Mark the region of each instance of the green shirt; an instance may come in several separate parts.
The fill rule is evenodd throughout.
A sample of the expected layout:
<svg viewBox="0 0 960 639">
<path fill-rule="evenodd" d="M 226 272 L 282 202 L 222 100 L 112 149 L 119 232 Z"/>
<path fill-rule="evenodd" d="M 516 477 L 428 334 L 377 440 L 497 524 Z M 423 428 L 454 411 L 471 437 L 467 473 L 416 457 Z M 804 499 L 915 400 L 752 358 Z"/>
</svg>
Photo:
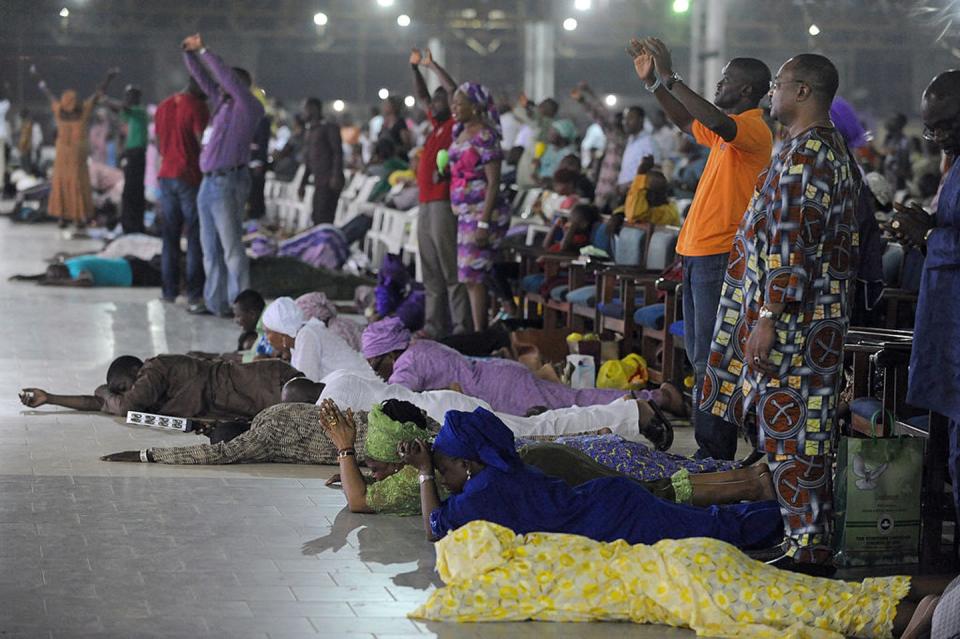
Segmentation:
<svg viewBox="0 0 960 639">
<path fill-rule="evenodd" d="M 148 135 L 147 130 L 148 123 L 146 109 L 141 106 L 134 106 L 130 107 L 125 107 L 120 113 L 121 118 L 127 125 L 127 134 L 125 148 L 128 149 L 146 148 Z"/>
</svg>

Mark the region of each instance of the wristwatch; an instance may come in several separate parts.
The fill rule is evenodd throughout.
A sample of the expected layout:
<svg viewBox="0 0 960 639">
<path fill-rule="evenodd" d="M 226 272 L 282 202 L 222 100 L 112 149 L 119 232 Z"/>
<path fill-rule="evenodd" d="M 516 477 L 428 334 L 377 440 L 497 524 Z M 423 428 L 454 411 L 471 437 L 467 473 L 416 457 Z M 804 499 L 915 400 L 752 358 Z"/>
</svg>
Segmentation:
<svg viewBox="0 0 960 639">
<path fill-rule="evenodd" d="M 775 313 L 769 309 L 765 305 L 760 307 L 759 314 L 759 318 L 762 319 L 775 320 L 779 317 L 779 313 Z"/>
<path fill-rule="evenodd" d="M 649 86 L 643 83 L 644 88 L 651 93 L 655 93 L 663 84 L 659 75 L 655 73 L 655 80 L 654 84 Z"/>
<path fill-rule="evenodd" d="M 667 77 L 663 79 L 663 84 L 667 90 L 672 90 L 673 85 L 677 82 L 682 82 L 683 78 L 677 72 L 673 72 Z"/>
<path fill-rule="evenodd" d="M 427 481 L 434 480 L 434 475 L 430 474 L 419 474 L 418 478 L 419 482 L 419 484 L 423 484 Z"/>
</svg>

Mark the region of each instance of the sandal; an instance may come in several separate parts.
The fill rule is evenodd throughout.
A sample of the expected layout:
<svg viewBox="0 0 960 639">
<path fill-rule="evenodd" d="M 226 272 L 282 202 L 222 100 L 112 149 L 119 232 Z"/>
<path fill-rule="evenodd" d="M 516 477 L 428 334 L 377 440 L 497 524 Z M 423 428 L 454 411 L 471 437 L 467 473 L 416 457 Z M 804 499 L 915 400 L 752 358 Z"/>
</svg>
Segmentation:
<svg viewBox="0 0 960 639">
<path fill-rule="evenodd" d="M 674 433 L 672 424 L 657 404 L 651 401 L 645 401 L 654 413 L 654 416 L 649 423 L 641 427 L 640 431 L 642 435 L 654 444 L 656 450 L 663 452 L 669 450 L 674 440 Z M 631 396 L 636 397 L 635 393 L 631 391 Z"/>
</svg>

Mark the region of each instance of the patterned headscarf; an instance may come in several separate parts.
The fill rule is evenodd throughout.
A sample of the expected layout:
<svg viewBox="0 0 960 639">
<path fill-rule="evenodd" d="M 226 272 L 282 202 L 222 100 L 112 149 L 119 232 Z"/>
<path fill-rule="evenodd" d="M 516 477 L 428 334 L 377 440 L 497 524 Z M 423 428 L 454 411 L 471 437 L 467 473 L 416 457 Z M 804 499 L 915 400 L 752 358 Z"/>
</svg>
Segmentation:
<svg viewBox="0 0 960 639">
<path fill-rule="evenodd" d="M 311 292 L 300 296 L 296 300 L 296 304 L 300 309 L 306 319 L 317 319 L 325 323 L 337 315 L 337 311 L 336 307 L 327 297 L 325 293 L 321 292 Z"/>
<path fill-rule="evenodd" d="M 484 86 L 478 83 L 464 82 L 458 87 L 457 91 L 462 93 L 474 106 L 478 107 L 480 118 L 486 124 L 502 135 L 499 114 L 496 108 L 492 93 Z M 462 132 L 464 127 L 463 123 L 457 122 L 454 128 L 454 139 Z"/>
<path fill-rule="evenodd" d="M 570 119 L 559 119 L 552 122 L 552 128 L 558 132 L 566 141 L 571 142 L 577 138 L 577 129 L 575 124 Z"/>
<path fill-rule="evenodd" d="M 365 448 L 366 457 L 372 459 L 385 462 L 400 462 L 397 452 L 397 445 L 402 442 L 409 442 L 417 439 L 428 440 L 433 436 L 431 432 L 418 426 L 412 422 L 399 422 L 387 416 L 378 404 L 373 407 L 367 416 L 368 427 Z"/>
<path fill-rule="evenodd" d="M 401 319 L 393 316 L 370 324 L 364 331 L 362 337 L 362 353 L 365 358 L 370 359 L 395 351 L 404 350 L 409 346 L 411 339 L 411 333 L 404 325 Z"/>
<path fill-rule="evenodd" d="M 444 422 L 433 444 L 434 450 L 451 457 L 476 461 L 505 472 L 522 466 L 523 462 L 516 451 L 513 433 L 495 414 L 479 406 L 472 412 L 450 410 L 445 415 Z"/>
</svg>

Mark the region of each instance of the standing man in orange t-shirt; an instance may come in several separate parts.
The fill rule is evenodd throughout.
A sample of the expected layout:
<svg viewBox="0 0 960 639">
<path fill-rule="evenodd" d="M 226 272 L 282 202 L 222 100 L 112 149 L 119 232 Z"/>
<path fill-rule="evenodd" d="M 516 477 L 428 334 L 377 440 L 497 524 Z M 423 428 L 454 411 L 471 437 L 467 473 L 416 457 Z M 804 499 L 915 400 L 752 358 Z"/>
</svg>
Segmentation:
<svg viewBox="0 0 960 639">
<path fill-rule="evenodd" d="M 683 291 L 684 341 L 688 358 L 694 366 L 696 379 L 694 405 L 698 407 L 726 269 L 735 234 L 755 188 L 758 175 L 769 163 L 773 144 L 771 133 L 757 105 L 769 90 L 771 75 L 769 68 L 762 61 L 751 58 L 734 58 L 724 67 L 712 104 L 689 88 L 673 70 L 670 52 L 659 39 L 648 38 L 643 41 L 631 40 L 631 47 L 636 71 L 674 124 L 710 149 L 709 157 L 678 239 L 677 251 L 683 258 Z M 732 460 L 737 449 L 737 426 L 698 408 L 694 416 L 695 436 L 699 447 L 696 456 Z"/>
</svg>

